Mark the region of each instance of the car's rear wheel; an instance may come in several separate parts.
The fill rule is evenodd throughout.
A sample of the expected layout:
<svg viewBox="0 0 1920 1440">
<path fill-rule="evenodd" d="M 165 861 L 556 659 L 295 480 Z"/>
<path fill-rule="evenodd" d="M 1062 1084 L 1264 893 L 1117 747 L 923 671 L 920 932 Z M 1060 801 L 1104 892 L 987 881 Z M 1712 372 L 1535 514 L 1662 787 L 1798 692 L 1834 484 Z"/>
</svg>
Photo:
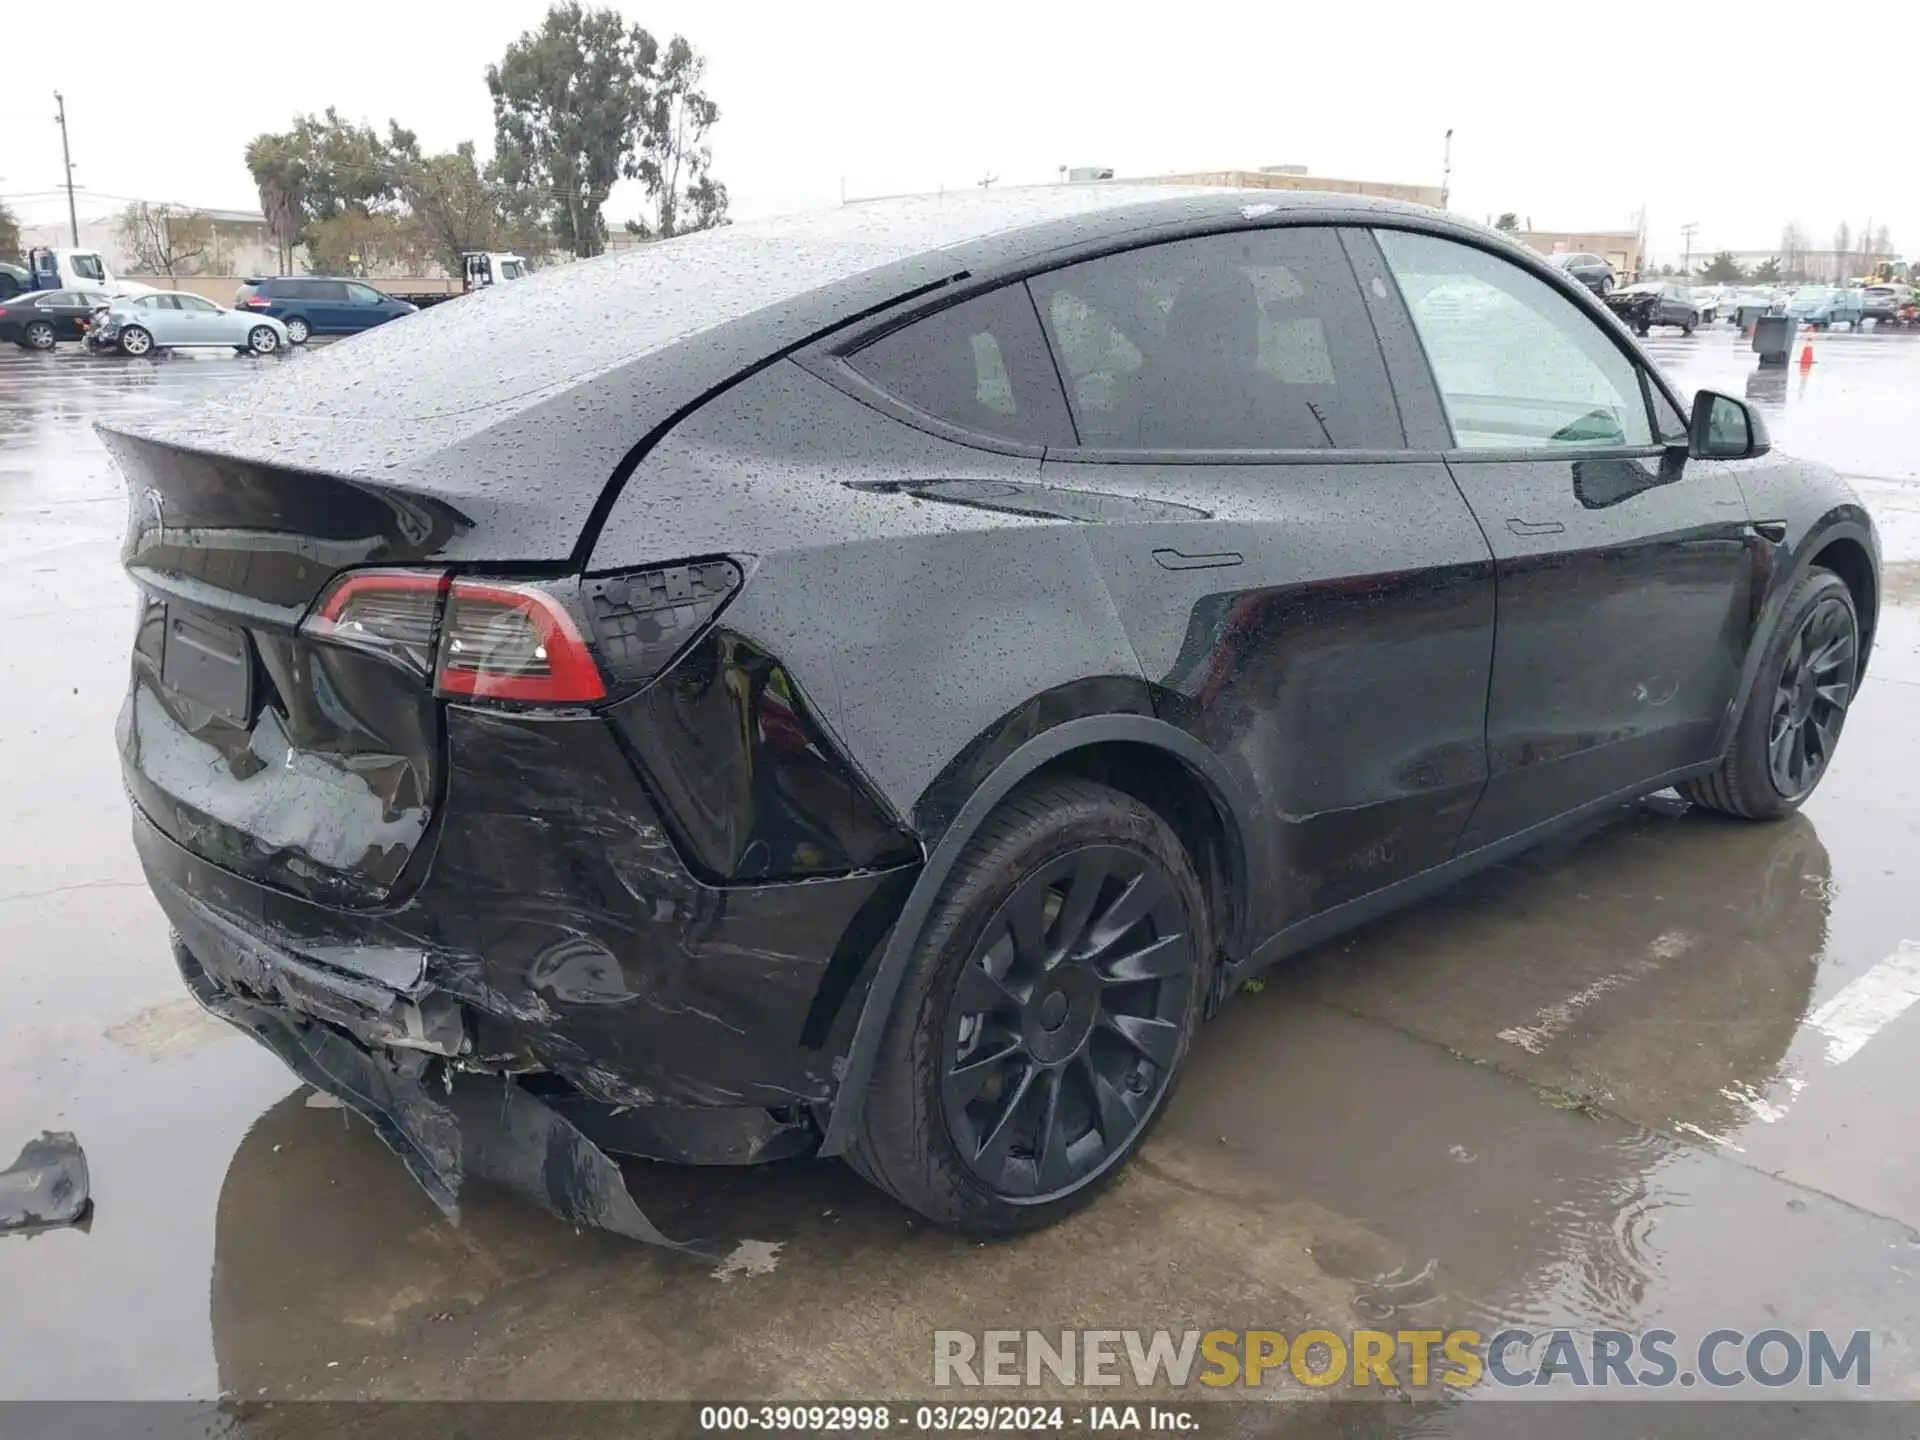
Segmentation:
<svg viewBox="0 0 1920 1440">
<path fill-rule="evenodd" d="M 1683 323 L 1681 327 L 1684 336 L 1691 336 L 1695 330 L 1695 322 L 1689 321 Z"/>
<path fill-rule="evenodd" d="M 1089 781 L 1049 778 L 1018 789 L 987 818 L 943 886 L 905 975 L 885 1033 L 850 1159 L 868 1178 L 935 1222 L 975 1235 L 1007 1235 L 1047 1225 L 1087 1203 L 1121 1168 L 1165 1106 L 1197 1021 L 1212 941 L 1205 895 L 1182 844 L 1158 814 L 1128 795 Z"/>
<path fill-rule="evenodd" d="M 301 345 L 306 343 L 311 334 L 310 325 L 303 317 L 292 317 L 283 322 L 287 331 L 289 342 L 294 345 Z"/>
<path fill-rule="evenodd" d="M 261 325 L 254 327 L 248 334 L 248 348 L 255 354 L 263 355 L 272 353 L 279 348 L 279 337 L 271 326 Z"/>
<path fill-rule="evenodd" d="M 29 324 L 24 331 L 22 344 L 27 348 L 38 350 L 51 350 L 55 347 L 56 337 L 54 327 L 47 321 L 36 321 Z"/>
<path fill-rule="evenodd" d="M 1774 819 L 1792 813 L 1809 797 L 1830 766 L 1858 679 L 1860 644 L 1858 615 L 1846 584 L 1832 571 L 1814 569 L 1798 581 L 1783 607 L 1781 620 L 1762 657 L 1729 751 L 1716 772 L 1682 787 L 1689 799 L 1707 808 L 1747 819 Z"/>
<path fill-rule="evenodd" d="M 139 325 L 129 325 L 122 328 L 119 340 L 120 347 L 125 354 L 137 357 L 149 354 L 154 348 L 151 334 Z"/>
</svg>

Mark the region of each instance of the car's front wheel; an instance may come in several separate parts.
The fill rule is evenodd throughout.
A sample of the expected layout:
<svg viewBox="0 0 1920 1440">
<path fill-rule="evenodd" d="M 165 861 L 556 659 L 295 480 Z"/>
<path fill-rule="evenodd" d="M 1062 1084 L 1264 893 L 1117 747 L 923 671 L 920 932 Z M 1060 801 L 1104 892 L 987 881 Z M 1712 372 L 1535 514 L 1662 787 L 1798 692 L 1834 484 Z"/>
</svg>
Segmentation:
<svg viewBox="0 0 1920 1440">
<path fill-rule="evenodd" d="M 306 343 L 311 333 L 309 322 L 299 317 L 292 317 L 284 322 L 289 342 L 294 345 L 301 345 Z"/>
<path fill-rule="evenodd" d="M 1782 610 L 1780 623 L 1762 656 L 1731 746 L 1717 771 L 1682 788 L 1690 800 L 1710 809 L 1747 819 L 1774 819 L 1792 813 L 1810 796 L 1831 763 L 1858 679 L 1860 644 L 1858 615 L 1848 586 L 1830 570 L 1814 569 L 1796 583 Z"/>
<path fill-rule="evenodd" d="M 941 889 L 892 1008 L 849 1159 L 864 1175 L 925 1216 L 968 1234 L 999 1236 L 1039 1228 L 1084 1205 L 1116 1175 L 1165 1106 L 1197 1022 L 1212 940 L 1206 899 L 1187 852 L 1164 820 L 1140 801 L 1103 785 L 1076 779 L 1044 779 L 1016 790 L 982 824 Z"/>
<path fill-rule="evenodd" d="M 259 355 L 271 354 L 279 348 L 279 337 L 271 326 L 261 325 L 255 327 L 249 332 L 248 347 L 252 353 Z"/>
<path fill-rule="evenodd" d="M 150 333 L 139 325 L 129 325 L 122 328 L 119 339 L 120 347 L 125 354 L 136 357 L 148 355 L 155 348 Z"/>
<path fill-rule="evenodd" d="M 1610 294 L 1614 287 L 1614 283 L 1611 277 L 1603 275 L 1599 281 L 1598 292 L 1602 297 Z"/>
</svg>

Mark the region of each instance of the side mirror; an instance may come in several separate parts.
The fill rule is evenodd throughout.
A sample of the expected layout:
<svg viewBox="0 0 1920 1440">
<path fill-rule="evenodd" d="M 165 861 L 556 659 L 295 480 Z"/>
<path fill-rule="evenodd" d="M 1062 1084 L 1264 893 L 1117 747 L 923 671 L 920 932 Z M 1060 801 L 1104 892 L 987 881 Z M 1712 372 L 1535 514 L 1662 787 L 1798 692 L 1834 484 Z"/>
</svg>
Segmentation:
<svg viewBox="0 0 1920 1440">
<path fill-rule="evenodd" d="M 1689 452 L 1692 457 L 1706 459 L 1736 459 L 1751 458 L 1766 454 L 1771 448 L 1770 436 L 1758 411 L 1743 401 L 1718 392 L 1702 390 L 1696 394 L 1689 423 Z"/>
</svg>

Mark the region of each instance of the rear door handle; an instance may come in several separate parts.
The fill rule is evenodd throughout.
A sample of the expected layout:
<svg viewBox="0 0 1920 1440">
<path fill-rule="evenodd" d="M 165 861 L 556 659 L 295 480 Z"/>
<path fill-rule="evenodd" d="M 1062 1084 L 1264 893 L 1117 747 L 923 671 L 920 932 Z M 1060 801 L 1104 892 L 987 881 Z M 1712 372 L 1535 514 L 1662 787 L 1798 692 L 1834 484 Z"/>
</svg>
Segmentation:
<svg viewBox="0 0 1920 1440">
<path fill-rule="evenodd" d="M 1529 521 L 1517 518 L 1508 518 L 1505 523 L 1510 532 L 1519 536 L 1537 536 L 1564 533 L 1565 525 L 1557 521 Z"/>
</svg>

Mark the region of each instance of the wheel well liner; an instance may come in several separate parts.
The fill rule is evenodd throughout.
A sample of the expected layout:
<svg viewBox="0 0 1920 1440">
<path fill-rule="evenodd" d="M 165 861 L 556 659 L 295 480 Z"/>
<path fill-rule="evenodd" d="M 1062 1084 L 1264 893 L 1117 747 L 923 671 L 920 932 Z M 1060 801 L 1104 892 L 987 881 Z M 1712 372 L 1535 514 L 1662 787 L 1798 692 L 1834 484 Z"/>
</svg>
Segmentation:
<svg viewBox="0 0 1920 1440">
<path fill-rule="evenodd" d="M 1829 570 L 1838 575 L 1849 589 L 1859 618 L 1863 637 L 1861 664 L 1862 669 L 1876 628 L 1878 600 L 1878 590 L 1871 557 L 1859 541 L 1843 536 L 1829 540 L 1812 558 L 1809 565 Z"/>
<path fill-rule="evenodd" d="M 949 825 L 918 876 L 887 939 L 863 1003 L 825 1128 L 822 1155 L 842 1154 L 852 1137 L 865 1091 L 901 979 L 938 894 L 969 840 L 997 804 L 1017 786 L 1044 770 L 1096 779 L 1143 800 L 1166 819 L 1192 854 L 1211 903 L 1227 898 L 1227 912 L 1216 911 L 1216 931 L 1229 958 L 1243 949 L 1244 907 L 1233 900 L 1245 894 L 1246 875 L 1259 872 L 1259 858 L 1247 852 L 1259 833 L 1239 810 L 1236 787 L 1221 760 L 1195 738 L 1160 719 L 1138 714 L 1109 714 L 1074 718 L 1033 737 L 1007 756 L 974 790 Z"/>
</svg>

